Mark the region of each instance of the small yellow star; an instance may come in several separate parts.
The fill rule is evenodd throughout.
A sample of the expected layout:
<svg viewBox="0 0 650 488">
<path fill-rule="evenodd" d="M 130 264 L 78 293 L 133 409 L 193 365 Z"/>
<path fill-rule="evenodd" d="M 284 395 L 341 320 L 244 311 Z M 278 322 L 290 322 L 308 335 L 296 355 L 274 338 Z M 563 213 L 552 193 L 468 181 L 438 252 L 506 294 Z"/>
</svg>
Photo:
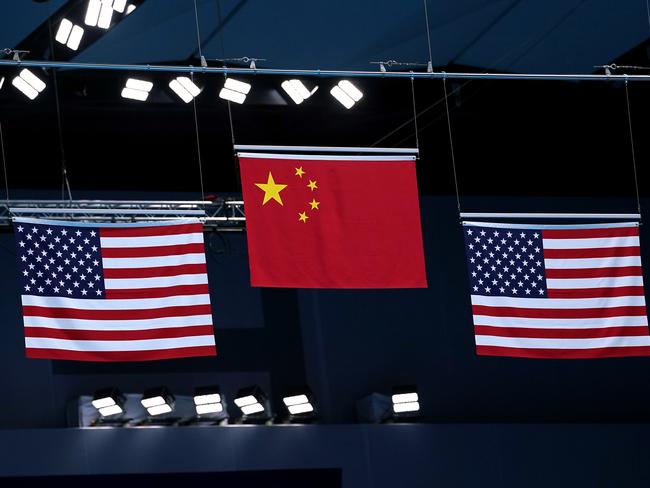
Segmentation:
<svg viewBox="0 0 650 488">
<path fill-rule="evenodd" d="M 304 212 L 299 213 L 299 221 L 306 223 L 307 219 L 309 219 L 310 218 L 306 215 L 306 211 Z"/>
<path fill-rule="evenodd" d="M 281 200 L 280 192 L 288 186 L 285 184 L 276 184 L 270 171 L 268 177 L 267 183 L 254 183 L 257 187 L 264 191 L 263 206 L 270 200 L 276 200 L 280 205 L 283 205 L 282 198 Z"/>
<path fill-rule="evenodd" d="M 318 188 L 315 180 L 309 180 L 309 184 L 307 185 L 313 192 L 313 190 Z"/>
<path fill-rule="evenodd" d="M 320 202 L 319 202 L 314 199 L 313 198 L 311 202 L 307 202 L 311 205 L 311 210 L 315 210 L 314 209 L 318 210 Z"/>
<path fill-rule="evenodd" d="M 302 167 L 295 168 L 296 173 L 294 174 L 297 176 L 301 178 L 305 173 L 305 172 Z"/>
</svg>

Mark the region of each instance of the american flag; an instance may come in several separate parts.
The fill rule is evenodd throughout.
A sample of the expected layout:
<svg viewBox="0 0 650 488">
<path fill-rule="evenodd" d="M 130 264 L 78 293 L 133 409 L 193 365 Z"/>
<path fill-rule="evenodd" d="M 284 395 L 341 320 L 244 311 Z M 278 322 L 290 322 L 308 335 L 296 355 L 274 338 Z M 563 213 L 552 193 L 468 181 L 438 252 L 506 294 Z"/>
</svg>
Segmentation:
<svg viewBox="0 0 650 488">
<path fill-rule="evenodd" d="M 566 226 L 544 226 L 466 222 L 463 229 L 469 277 L 477 354 L 482 355 L 540 358 L 585 358 L 650 355 L 650 340 L 646 310 L 640 252 L 638 223 Z"/>
<path fill-rule="evenodd" d="M 141 361 L 196 356 L 216 355 L 203 238 L 202 225 L 198 220 L 129 224 L 90 224 L 16 218 L 14 223 L 27 357 L 87 361 Z"/>
</svg>

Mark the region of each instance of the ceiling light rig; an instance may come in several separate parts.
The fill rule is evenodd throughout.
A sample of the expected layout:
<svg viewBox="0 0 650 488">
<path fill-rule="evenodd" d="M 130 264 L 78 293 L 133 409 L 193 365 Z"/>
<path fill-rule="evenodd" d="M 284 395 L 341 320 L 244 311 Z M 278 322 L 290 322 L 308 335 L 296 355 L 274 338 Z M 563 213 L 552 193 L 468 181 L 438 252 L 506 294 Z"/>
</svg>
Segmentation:
<svg viewBox="0 0 650 488">
<path fill-rule="evenodd" d="M 91 27 L 98 27 L 103 29 L 107 29 L 110 27 L 113 13 L 113 2 L 110 0 L 89 0 L 84 21 L 85 24 Z"/>
<path fill-rule="evenodd" d="M 28 69 L 23 69 L 18 76 L 14 77 L 11 84 L 15 87 L 31 100 L 34 100 L 46 87 L 46 83 L 44 82 Z"/>
<path fill-rule="evenodd" d="M 79 48 L 80 43 L 84 33 L 84 30 L 81 26 L 73 24 L 70 20 L 63 18 L 56 33 L 55 40 L 60 43 L 75 51 Z"/>
<path fill-rule="evenodd" d="M 318 90 L 318 86 L 315 86 L 311 91 L 306 87 L 303 82 L 297 79 L 293 79 L 289 80 L 285 80 L 281 85 L 283 89 L 296 105 L 300 104 L 309 98 Z"/>
<path fill-rule="evenodd" d="M 185 103 L 189 103 L 201 93 L 201 89 L 189 78 L 180 76 L 170 81 L 169 86 Z"/>
<path fill-rule="evenodd" d="M 364 94 L 352 83 L 348 80 L 342 80 L 330 90 L 331 95 L 347 109 L 352 108 L 356 103 L 360 101 Z"/>
<path fill-rule="evenodd" d="M 124 98 L 136 100 L 141 101 L 146 101 L 153 86 L 153 83 L 148 81 L 132 78 L 126 80 L 126 84 L 121 93 L 121 96 Z"/>
<path fill-rule="evenodd" d="M 220 98 L 239 104 L 243 104 L 247 96 L 251 89 L 251 84 L 231 78 L 226 78 L 224 85 L 219 94 Z"/>
</svg>

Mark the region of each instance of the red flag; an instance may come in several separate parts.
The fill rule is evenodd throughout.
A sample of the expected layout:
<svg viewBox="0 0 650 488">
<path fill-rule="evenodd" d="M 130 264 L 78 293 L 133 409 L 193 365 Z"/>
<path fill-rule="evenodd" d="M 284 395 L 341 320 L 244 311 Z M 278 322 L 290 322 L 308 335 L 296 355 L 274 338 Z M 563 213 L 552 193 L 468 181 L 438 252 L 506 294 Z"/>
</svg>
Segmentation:
<svg viewBox="0 0 650 488">
<path fill-rule="evenodd" d="M 239 154 L 246 215 L 251 282 L 252 286 L 314 288 L 421 288 L 427 286 L 424 261 L 414 157 L 400 156 L 344 156 Z"/>
</svg>

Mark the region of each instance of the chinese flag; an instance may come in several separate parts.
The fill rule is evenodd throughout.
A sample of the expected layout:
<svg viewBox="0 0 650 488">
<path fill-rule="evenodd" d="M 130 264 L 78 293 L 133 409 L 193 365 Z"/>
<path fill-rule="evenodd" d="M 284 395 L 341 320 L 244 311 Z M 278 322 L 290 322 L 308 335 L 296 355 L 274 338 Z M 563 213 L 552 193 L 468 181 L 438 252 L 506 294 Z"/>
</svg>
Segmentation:
<svg viewBox="0 0 650 488">
<path fill-rule="evenodd" d="M 239 154 L 246 217 L 251 281 L 252 286 L 310 288 L 422 288 L 427 286 L 423 249 L 414 157 L 400 156 L 337 156 L 248 154 Z"/>
</svg>

